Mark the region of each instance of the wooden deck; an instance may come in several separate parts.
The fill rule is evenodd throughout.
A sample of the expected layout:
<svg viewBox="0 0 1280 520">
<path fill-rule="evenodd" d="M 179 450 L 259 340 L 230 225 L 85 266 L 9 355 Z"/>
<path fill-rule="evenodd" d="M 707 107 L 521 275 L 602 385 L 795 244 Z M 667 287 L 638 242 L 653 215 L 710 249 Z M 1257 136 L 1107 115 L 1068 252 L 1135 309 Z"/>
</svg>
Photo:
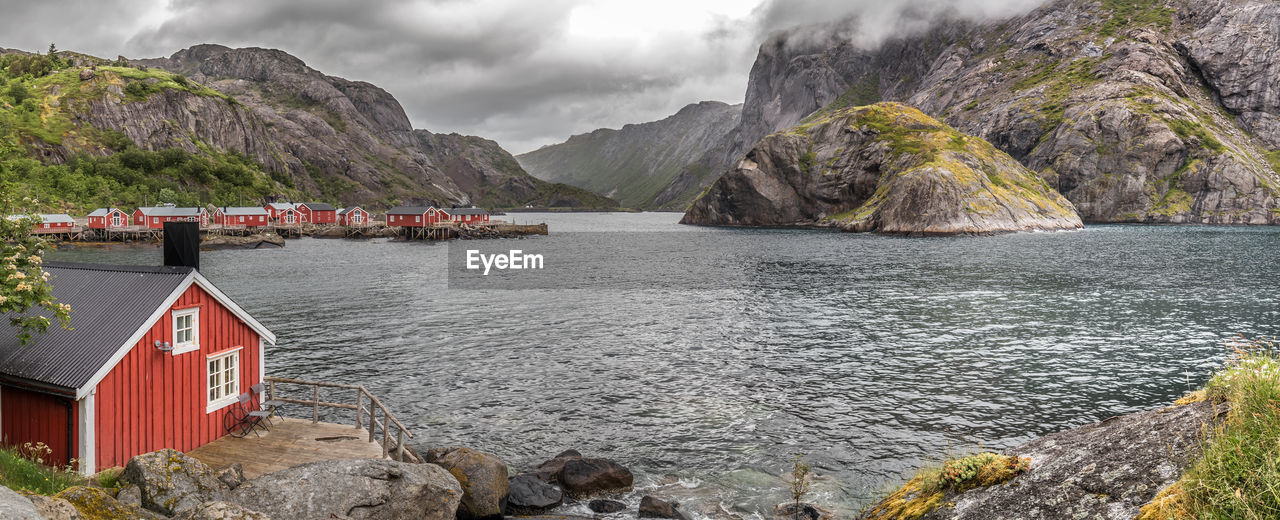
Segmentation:
<svg viewBox="0 0 1280 520">
<path fill-rule="evenodd" d="M 241 463 L 245 478 L 252 478 L 305 463 L 323 460 L 377 458 L 382 457 L 382 449 L 378 442 L 368 442 L 368 431 L 351 426 L 327 423 L 313 423 L 307 420 L 285 418 L 276 419 L 268 432 L 262 432 L 260 437 L 251 434 L 244 438 L 227 436 L 187 453 L 216 470 L 221 470 L 237 462 Z"/>
</svg>

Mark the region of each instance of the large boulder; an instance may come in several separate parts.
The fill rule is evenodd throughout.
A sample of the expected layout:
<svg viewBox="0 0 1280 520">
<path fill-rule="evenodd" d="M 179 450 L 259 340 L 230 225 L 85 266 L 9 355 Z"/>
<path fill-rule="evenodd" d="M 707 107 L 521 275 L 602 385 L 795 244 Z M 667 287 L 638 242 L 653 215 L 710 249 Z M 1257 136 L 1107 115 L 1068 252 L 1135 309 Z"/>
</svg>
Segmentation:
<svg viewBox="0 0 1280 520">
<path fill-rule="evenodd" d="M 638 509 L 638 518 L 656 518 L 682 520 L 691 520 L 688 516 L 679 509 L 679 504 L 674 501 L 665 501 L 651 496 L 645 495 L 642 499 Z"/>
<path fill-rule="evenodd" d="M 74 506 L 84 520 L 116 520 L 120 519 L 143 520 L 162 520 L 163 517 L 140 507 L 121 503 L 100 488 L 84 486 L 75 486 L 66 489 L 56 495 L 56 498 L 65 500 Z"/>
<path fill-rule="evenodd" d="M 231 503 L 219 501 L 205 503 L 189 508 L 180 515 L 175 517 L 174 520 L 272 520 L 269 515 Z"/>
<path fill-rule="evenodd" d="M 618 501 L 606 499 L 593 499 L 588 504 L 588 508 L 595 513 L 600 514 L 609 514 L 621 512 L 626 509 L 626 504 Z"/>
<path fill-rule="evenodd" d="M 502 518 L 502 503 L 508 492 L 508 470 L 506 464 L 497 456 L 465 447 L 444 447 L 430 450 L 426 455 L 426 461 L 444 468 L 457 480 L 463 491 L 462 501 L 458 513 L 458 518 L 465 520 Z"/>
<path fill-rule="evenodd" d="M 305 520 L 349 517 L 384 520 L 454 520 L 463 494 L 458 482 L 447 470 L 432 464 L 414 464 L 375 459 L 316 461 L 248 480 L 230 493 L 230 501 L 253 510 L 268 512 L 274 520 Z"/>
<path fill-rule="evenodd" d="M 167 516 L 172 516 L 204 502 L 222 500 L 228 488 L 219 481 L 215 472 L 202 462 L 181 452 L 171 449 L 166 449 L 137 456 L 130 459 L 120 477 L 120 481 L 138 486 L 141 492 L 142 507 Z"/>
<path fill-rule="evenodd" d="M 571 460 L 582 459 L 581 453 L 575 450 L 567 450 L 546 461 L 535 468 L 529 473 L 536 476 L 545 482 L 551 483 L 555 483 L 559 481 L 559 476 L 567 462 Z"/>
<path fill-rule="evenodd" d="M 43 518 L 37 511 L 31 500 L 21 495 L 7 487 L 0 485 L 0 518 L 19 520 L 43 520 Z"/>
<path fill-rule="evenodd" d="M 532 515 L 545 513 L 549 510 L 562 504 L 564 495 L 560 489 L 532 474 L 522 474 L 510 478 L 508 482 L 507 513 L 514 515 Z"/>
<path fill-rule="evenodd" d="M 64 499 L 40 495 L 33 495 L 28 497 L 39 514 L 44 520 L 80 520 L 83 518 L 71 503 Z"/>
<path fill-rule="evenodd" d="M 628 469 L 608 459 L 583 458 L 566 461 L 559 475 L 559 481 L 565 493 L 571 497 L 580 498 L 585 498 L 601 494 L 618 493 L 630 491 L 633 484 L 633 475 Z"/>
</svg>

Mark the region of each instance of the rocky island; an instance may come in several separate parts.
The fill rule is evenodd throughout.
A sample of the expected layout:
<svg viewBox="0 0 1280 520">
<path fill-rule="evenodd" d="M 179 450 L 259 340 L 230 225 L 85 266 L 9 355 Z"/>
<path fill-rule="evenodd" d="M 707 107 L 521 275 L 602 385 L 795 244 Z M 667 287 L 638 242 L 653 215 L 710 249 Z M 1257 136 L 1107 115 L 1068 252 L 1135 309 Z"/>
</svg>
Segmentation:
<svg viewBox="0 0 1280 520">
<path fill-rule="evenodd" d="M 968 136 L 908 106 L 895 102 L 822 113 L 787 131 L 770 135 L 757 143 L 735 169 L 723 175 L 691 206 L 681 223 L 704 225 L 833 227 L 848 231 L 935 235 L 1078 229 L 1083 225 L 1072 204 L 1031 171 L 981 138 Z"/>
</svg>

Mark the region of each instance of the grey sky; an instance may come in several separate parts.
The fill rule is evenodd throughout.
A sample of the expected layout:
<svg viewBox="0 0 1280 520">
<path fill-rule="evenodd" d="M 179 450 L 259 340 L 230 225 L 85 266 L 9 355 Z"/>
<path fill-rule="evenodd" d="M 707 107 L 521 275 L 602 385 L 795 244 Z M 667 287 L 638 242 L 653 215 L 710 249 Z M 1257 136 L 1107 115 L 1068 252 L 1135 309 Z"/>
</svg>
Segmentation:
<svg viewBox="0 0 1280 520">
<path fill-rule="evenodd" d="M 159 57 L 198 43 L 278 48 L 297 56 L 326 74 L 374 83 L 396 95 L 416 128 L 479 135 L 494 139 L 516 154 L 593 129 L 654 120 L 670 115 L 686 104 L 706 100 L 741 103 L 756 48 L 769 32 L 796 25 L 841 20 L 856 14 L 859 21 L 844 35 L 862 45 L 873 45 L 892 33 L 921 27 L 921 22 L 946 11 L 969 17 L 1004 17 L 1027 11 L 1044 0 L 488 0 L 313 0 L 289 2 L 276 0 L 47 0 L 40 2 L 0 1 L 0 46 L 42 51 L 53 41 L 61 48 L 102 56 Z"/>
</svg>

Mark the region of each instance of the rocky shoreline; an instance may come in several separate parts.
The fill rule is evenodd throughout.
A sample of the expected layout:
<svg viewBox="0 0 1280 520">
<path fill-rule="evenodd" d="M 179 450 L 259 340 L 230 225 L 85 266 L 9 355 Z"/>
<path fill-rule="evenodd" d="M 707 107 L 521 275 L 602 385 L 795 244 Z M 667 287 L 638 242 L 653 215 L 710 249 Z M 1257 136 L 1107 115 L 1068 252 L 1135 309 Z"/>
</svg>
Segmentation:
<svg viewBox="0 0 1280 520">
<path fill-rule="evenodd" d="M 635 478 L 629 469 L 610 459 L 589 457 L 570 449 L 522 472 L 513 473 L 500 457 L 467 447 L 453 446 L 427 450 L 422 465 L 377 459 L 337 460 L 309 463 L 246 480 L 238 464 L 218 471 L 179 451 L 163 450 L 134 457 L 119 473 L 117 487 L 75 486 L 52 497 L 22 495 L 0 488 L 0 511 L 8 518 L 55 519 L 86 518 L 304 520 L 315 518 L 365 518 L 449 520 L 497 520 L 508 517 L 577 518 L 576 513 L 622 517 L 692 520 L 696 518 L 744 518 L 716 504 L 680 504 L 678 494 L 648 489 L 635 505 Z M 1005 483 L 947 494 L 927 512 L 911 515 L 903 504 L 918 497 L 899 492 L 864 510 L 857 519 L 884 520 L 903 518 L 978 520 L 1029 518 L 1056 519 L 1131 519 L 1163 489 L 1177 481 L 1201 447 L 1204 429 L 1226 413 L 1219 404 L 1201 401 L 1116 417 L 1037 438 L 1004 452 L 1009 456 L 1030 459 L 1029 467 Z M 792 504 L 781 504 L 768 512 L 769 518 L 816 520 L 833 518 L 831 511 L 803 502 L 798 512 Z"/>
</svg>

